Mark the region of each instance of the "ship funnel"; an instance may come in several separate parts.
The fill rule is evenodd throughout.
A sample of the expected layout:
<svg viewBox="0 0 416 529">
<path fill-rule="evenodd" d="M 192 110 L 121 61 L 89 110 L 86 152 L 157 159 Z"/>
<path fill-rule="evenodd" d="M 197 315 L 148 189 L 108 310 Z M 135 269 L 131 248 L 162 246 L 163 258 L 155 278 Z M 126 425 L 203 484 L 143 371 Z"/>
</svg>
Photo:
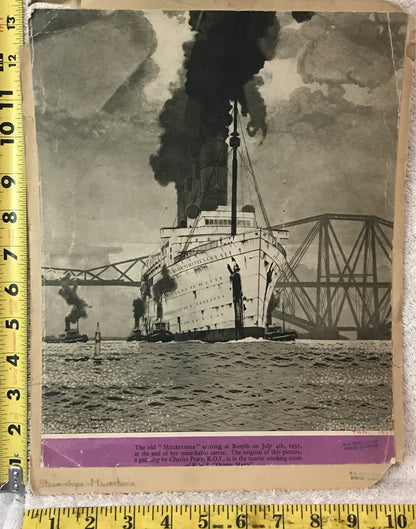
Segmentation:
<svg viewBox="0 0 416 529">
<path fill-rule="evenodd" d="M 200 210 L 199 206 L 197 205 L 198 204 L 192 203 L 187 206 L 185 211 L 188 218 L 193 219 L 197 218 L 199 214 Z"/>
<path fill-rule="evenodd" d="M 221 139 L 215 138 L 203 144 L 200 153 L 200 199 L 201 209 L 207 211 L 216 210 L 219 205 L 227 205 L 227 183 L 228 173 L 227 169 L 228 155 L 228 145 Z"/>
</svg>

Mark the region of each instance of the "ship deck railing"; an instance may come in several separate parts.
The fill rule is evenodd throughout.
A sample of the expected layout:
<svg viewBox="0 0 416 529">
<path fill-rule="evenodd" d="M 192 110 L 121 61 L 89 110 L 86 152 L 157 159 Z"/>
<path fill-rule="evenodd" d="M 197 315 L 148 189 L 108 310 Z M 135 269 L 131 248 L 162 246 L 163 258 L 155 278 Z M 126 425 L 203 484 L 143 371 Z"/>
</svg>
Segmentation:
<svg viewBox="0 0 416 529">
<path fill-rule="evenodd" d="M 203 244 L 196 247 L 192 249 L 182 252 L 175 257 L 174 260 L 175 263 L 180 261 L 189 256 L 196 255 L 200 253 L 217 247 L 222 244 L 223 238 L 220 238 Z M 271 236 L 273 238 L 273 242 L 281 252 L 286 259 L 286 251 L 284 247 L 277 241 L 275 237 Z M 251 234 L 255 232 L 259 232 L 261 237 L 265 232 L 269 235 L 268 230 L 260 228 L 256 228 L 255 231 L 246 232 L 241 235 Z"/>
</svg>

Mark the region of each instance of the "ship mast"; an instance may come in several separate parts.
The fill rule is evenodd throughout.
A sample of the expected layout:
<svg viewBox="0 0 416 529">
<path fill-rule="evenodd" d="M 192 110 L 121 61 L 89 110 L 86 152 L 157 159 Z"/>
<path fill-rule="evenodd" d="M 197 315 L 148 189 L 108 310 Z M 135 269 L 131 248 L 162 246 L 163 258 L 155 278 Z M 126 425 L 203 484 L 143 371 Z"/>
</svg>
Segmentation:
<svg viewBox="0 0 416 529">
<path fill-rule="evenodd" d="M 235 236 L 237 233 L 237 172 L 238 168 L 237 161 L 237 150 L 240 145 L 240 141 L 239 134 L 237 130 L 238 115 L 237 108 L 237 99 L 235 98 L 233 103 L 234 107 L 233 114 L 233 132 L 231 133 L 230 144 L 233 152 L 232 165 L 232 186 L 231 209 L 231 236 Z"/>
</svg>

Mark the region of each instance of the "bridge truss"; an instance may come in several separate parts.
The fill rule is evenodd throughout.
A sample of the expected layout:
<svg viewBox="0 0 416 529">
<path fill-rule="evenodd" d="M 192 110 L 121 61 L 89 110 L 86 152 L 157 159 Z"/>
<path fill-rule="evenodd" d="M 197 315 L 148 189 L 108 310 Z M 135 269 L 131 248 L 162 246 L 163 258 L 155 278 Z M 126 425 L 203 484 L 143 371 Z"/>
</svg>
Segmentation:
<svg viewBox="0 0 416 529">
<path fill-rule="evenodd" d="M 144 256 L 88 269 L 82 269 L 47 267 L 42 267 L 42 284 L 46 286 L 61 286 L 63 278 L 73 280 L 77 285 L 86 286 L 117 286 L 140 287 L 140 274 L 142 265 L 148 256 Z"/>
<path fill-rule="evenodd" d="M 278 309 L 273 312 L 274 316 L 307 332 L 310 337 L 336 337 L 340 332 L 355 331 L 358 338 L 387 338 L 390 332 L 391 308 L 391 283 L 392 223 L 375 216 L 327 214 L 299 220 L 274 227 L 274 229 L 290 229 L 291 239 L 296 230 L 302 229 L 305 237 L 282 270 L 275 286 L 275 297 L 279 303 Z"/>
</svg>

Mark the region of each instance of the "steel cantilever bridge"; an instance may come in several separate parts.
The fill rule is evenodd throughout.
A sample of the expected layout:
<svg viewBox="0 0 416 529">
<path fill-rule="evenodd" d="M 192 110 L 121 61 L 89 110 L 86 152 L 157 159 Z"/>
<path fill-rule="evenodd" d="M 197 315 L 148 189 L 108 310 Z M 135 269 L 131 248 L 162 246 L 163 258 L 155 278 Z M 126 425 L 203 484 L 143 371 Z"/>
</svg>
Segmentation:
<svg viewBox="0 0 416 529">
<path fill-rule="evenodd" d="M 274 311 L 274 315 L 308 332 L 309 337 L 337 337 L 340 332 L 355 331 L 358 338 L 387 338 L 390 332 L 391 304 L 392 223 L 375 216 L 336 214 L 326 214 L 307 218 L 273 227 L 277 229 L 302 227 L 305 232 L 303 240 L 282 270 L 275 287 L 275 296 L 279 302 L 278 309 Z"/>
<path fill-rule="evenodd" d="M 292 251 L 275 284 L 274 296 L 277 304 L 272 316 L 300 329 L 310 337 L 323 338 L 336 338 L 341 332 L 354 331 L 358 338 L 388 338 L 391 318 L 391 303 L 392 223 L 376 216 L 341 214 L 323 214 L 273 226 L 277 230 L 290 229 L 290 239 L 302 237 L 302 242 Z M 60 286 L 64 277 L 74 280 L 80 286 L 118 286 L 139 287 L 141 267 L 147 256 L 140 257 L 88 269 L 76 269 L 43 267 L 43 285 Z"/>
<path fill-rule="evenodd" d="M 42 284 L 46 286 L 61 286 L 63 277 L 73 281 L 78 285 L 83 286 L 117 286 L 140 287 L 140 268 L 148 256 L 142 256 L 137 258 L 121 261 L 92 268 L 86 269 L 61 268 L 55 267 L 42 267 Z"/>
</svg>

